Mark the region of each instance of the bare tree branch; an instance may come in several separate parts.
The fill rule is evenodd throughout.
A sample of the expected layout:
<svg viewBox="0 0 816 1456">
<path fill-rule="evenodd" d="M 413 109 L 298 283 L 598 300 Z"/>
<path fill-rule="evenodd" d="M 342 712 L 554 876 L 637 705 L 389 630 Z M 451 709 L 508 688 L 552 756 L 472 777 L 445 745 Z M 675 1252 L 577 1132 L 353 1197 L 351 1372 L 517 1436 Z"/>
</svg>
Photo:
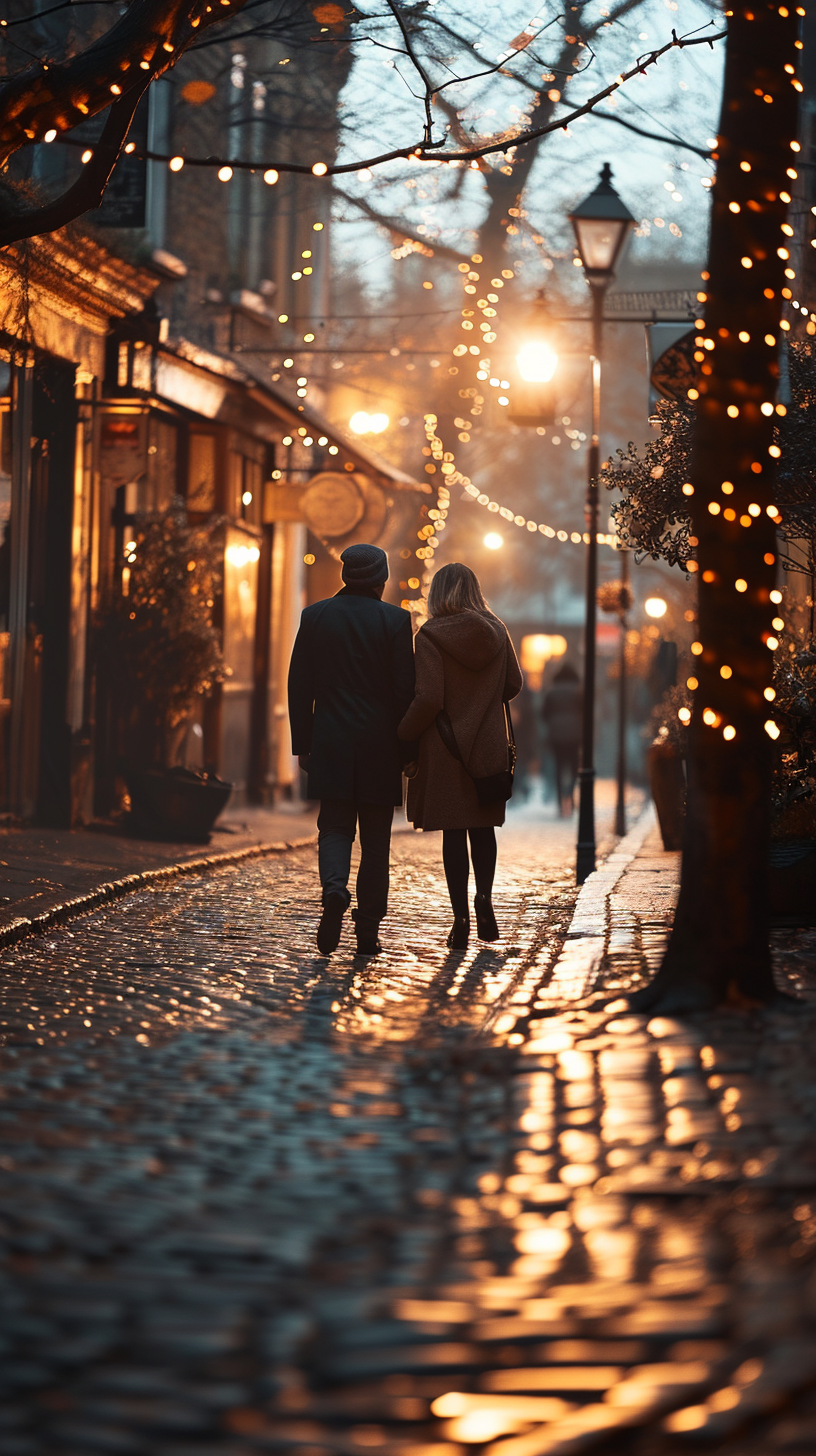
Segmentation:
<svg viewBox="0 0 816 1456">
<path fill-rule="evenodd" d="M 240 10 L 246 0 L 223 0 L 219 6 L 206 4 L 206 0 L 135 0 L 106 33 L 77 55 L 60 62 L 37 61 L 0 87 L 0 167 L 22 146 L 41 139 L 49 129 L 62 133 L 107 109 L 120 96 L 143 93 L 145 80 L 155 79 L 171 67 L 201 29 L 223 21 Z"/>
<path fill-rule="evenodd" d="M 655 66 L 667 52 L 705 44 L 711 46 L 725 37 L 726 31 L 703 37 L 678 37 L 673 30 L 672 40 L 638 59 L 635 64 L 587 101 L 563 116 L 536 127 L 522 129 L 512 137 L 506 135 L 479 145 L 470 145 L 457 151 L 441 152 L 442 142 L 429 146 L 422 141 L 390 150 L 372 157 L 344 163 L 321 164 L 318 175 L 339 175 L 372 168 L 393 160 L 414 158 L 419 163 L 445 164 L 462 161 L 466 162 L 524 146 L 545 135 L 566 128 L 577 119 L 594 111 L 601 101 L 616 93 L 625 82 Z M 285 160 L 247 161 L 235 158 L 213 156 L 198 158 L 186 156 L 183 161 L 189 166 L 210 167 L 228 166 L 235 170 L 258 171 L 273 170 L 279 173 L 312 174 L 313 165 Z M 136 155 L 154 161 L 169 162 L 176 153 L 136 149 Z M 78 145 L 69 138 L 62 138 L 66 144 Z M 640 0 L 631 0 L 632 5 Z"/>
<path fill-rule="evenodd" d="M 432 105 L 434 88 L 428 74 L 414 49 L 406 22 L 395 0 L 385 0 L 399 27 L 405 44 L 405 53 L 413 65 L 423 84 L 423 100 L 425 116 L 424 143 L 430 146 L 443 144 L 433 142 L 433 126 Z"/>
<path fill-rule="evenodd" d="M 613 112 L 596 113 L 605 120 L 610 121 L 627 129 L 634 133 L 646 138 L 669 145 L 676 146 L 690 151 L 705 160 L 709 160 L 711 156 L 710 149 L 699 147 L 680 138 L 669 135 L 661 135 L 657 133 L 640 127 Z"/>
<path fill-rule="evenodd" d="M 334 195 L 356 208 L 371 221 L 389 230 L 395 239 L 411 241 L 432 249 L 435 255 L 449 258 L 457 263 L 469 261 L 470 255 L 459 251 L 433 238 L 422 236 L 403 219 L 393 217 L 379 212 L 366 199 L 346 192 L 339 188 L 333 188 Z"/>
<path fill-rule="evenodd" d="M 60 198 L 38 207 L 31 207 L 18 213 L 7 211 L 0 222 L 0 247 L 37 235 L 51 232 L 98 206 L 125 139 L 137 106 L 152 79 L 146 74 L 139 87 L 135 86 L 110 107 L 102 134 L 94 149 L 93 155 L 75 182 Z"/>
</svg>

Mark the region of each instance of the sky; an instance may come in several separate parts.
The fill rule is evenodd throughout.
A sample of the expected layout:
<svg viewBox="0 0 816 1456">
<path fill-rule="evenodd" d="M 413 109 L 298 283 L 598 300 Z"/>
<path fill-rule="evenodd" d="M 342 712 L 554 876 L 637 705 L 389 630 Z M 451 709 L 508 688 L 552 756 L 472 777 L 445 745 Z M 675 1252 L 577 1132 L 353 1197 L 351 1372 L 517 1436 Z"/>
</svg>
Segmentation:
<svg viewBox="0 0 816 1456">
<path fill-rule="evenodd" d="M 723 42 L 671 52 L 644 75 L 632 79 L 592 114 L 540 142 L 524 196 L 531 232 L 542 238 L 526 277 L 538 287 L 563 260 L 571 261 L 573 240 L 566 213 L 594 186 L 602 162 L 612 162 L 615 185 L 639 222 L 636 257 L 650 264 L 696 263 L 704 253 L 711 168 L 709 161 L 675 144 L 678 137 L 704 149 L 716 132 L 723 53 Z M 526 49 L 510 53 L 503 73 L 451 86 L 444 94 L 454 105 L 467 134 L 485 139 L 519 123 L 536 85 L 543 89 L 563 31 L 559 10 L 546 4 L 536 15 L 533 1 L 495 4 L 488 0 L 472 0 L 466 5 L 430 1 L 431 16 L 475 45 L 489 67 L 508 54 L 510 44 L 533 20 L 539 33 Z M 390 147 L 421 140 L 423 113 L 416 72 L 397 48 L 403 44 L 394 23 L 374 18 L 358 27 L 354 64 L 342 98 L 345 122 L 339 161 L 362 160 Z M 464 168 L 425 167 L 401 161 L 378 167 L 370 178 L 353 175 L 341 185 L 376 209 L 427 231 L 425 235 L 470 253 L 485 211 L 486 191 L 481 173 Z M 716 33 L 722 28 L 712 7 L 697 0 L 643 0 L 631 13 L 598 33 L 592 56 L 583 51 L 580 72 L 572 77 L 556 113 L 557 117 L 589 99 L 643 54 L 678 35 Z M 341 266 L 364 267 L 368 288 L 386 289 L 393 264 L 372 223 L 359 221 L 352 206 L 339 204 L 346 225 L 335 229 L 336 260 Z M 422 57 L 434 82 L 473 71 L 474 56 L 452 39 L 442 55 L 439 31 L 429 31 Z M 612 113 L 667 138 L 660 143 L 637 135 L 603 117 Z M 585 14 L 598 21 L 613 8 L 613 0 L 586 6 Z M 437 127 L 446 120 L 435 108 Z"/>
</svg>

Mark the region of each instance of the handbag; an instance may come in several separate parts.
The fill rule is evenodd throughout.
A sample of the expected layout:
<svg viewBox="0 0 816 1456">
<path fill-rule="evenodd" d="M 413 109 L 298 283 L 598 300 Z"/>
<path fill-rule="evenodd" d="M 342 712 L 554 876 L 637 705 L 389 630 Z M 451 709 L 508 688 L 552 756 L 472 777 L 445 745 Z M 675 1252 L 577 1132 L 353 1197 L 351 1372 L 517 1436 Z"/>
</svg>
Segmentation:
<svg viewBox="0 0 816 1456">
<path fill-rule="evenodd" d="M 507 801 L 512 797 L 514 776 L 517 754 L 512 719 L 506 699 L 503 704 L 507 737 L 508 763 L 507 769 L 487 777 L 477 777 L 471 774 L 463 758 L 457 742 L 451 720 L 445 709 L 441 709 L 436 716 L 436 725 L 441 739 L 448 752 L 461 763 L 473 782 L 480 805 L 488 805 Z"/>
</svg>

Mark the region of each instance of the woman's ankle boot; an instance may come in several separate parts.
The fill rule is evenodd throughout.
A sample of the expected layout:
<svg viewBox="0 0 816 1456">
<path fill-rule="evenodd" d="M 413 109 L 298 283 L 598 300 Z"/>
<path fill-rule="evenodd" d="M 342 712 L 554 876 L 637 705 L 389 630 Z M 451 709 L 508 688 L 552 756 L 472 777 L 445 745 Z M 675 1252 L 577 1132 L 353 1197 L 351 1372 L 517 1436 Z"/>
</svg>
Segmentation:
<svg viewBox="0 0 816 1456">
<path fill-rule="evenodd" d="M 499 932 L 491 900 L 489 896 L 477 893 L 474 899 L 474 905 L 476 917 L 478 938 L 483 941 L 492 942 L 499 939 Z"/>
<path fill-rule="evenodd" d="M 451 929 L 447 937 L 447 945 L 450 949 L 463 950 L 467 948 L 469 937 L 470 921 L 467 915 L 462 916 L 456 915 Z"/>
</svg>

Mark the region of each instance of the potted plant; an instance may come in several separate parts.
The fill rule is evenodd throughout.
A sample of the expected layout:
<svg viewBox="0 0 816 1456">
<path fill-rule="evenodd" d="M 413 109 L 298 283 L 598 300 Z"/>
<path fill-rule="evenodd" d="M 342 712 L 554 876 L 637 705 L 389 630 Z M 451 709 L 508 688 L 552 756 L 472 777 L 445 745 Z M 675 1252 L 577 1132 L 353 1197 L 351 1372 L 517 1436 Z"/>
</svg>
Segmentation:
<svg viewBox="0 0 816 1456">
<path fill-rule="evenodd" d="M 121 764 L 130 799 L 132 826 L 138 833 L 177 840 L 206 840 L 233 787 L 213 774 L 189 769 L 179 761 L 184 737 L 197 699 L 208 693 L 225 675 L 218 631 L 213 624 L 213 608 L 221 586 L 222 552 L 219 522 L 190 526 L 183 501 L 176 496 L 166 510 L 138 516 L 129 539 L 120 588 L 101 624 L 102 651 L 114 702 Z"/>
</svg>

